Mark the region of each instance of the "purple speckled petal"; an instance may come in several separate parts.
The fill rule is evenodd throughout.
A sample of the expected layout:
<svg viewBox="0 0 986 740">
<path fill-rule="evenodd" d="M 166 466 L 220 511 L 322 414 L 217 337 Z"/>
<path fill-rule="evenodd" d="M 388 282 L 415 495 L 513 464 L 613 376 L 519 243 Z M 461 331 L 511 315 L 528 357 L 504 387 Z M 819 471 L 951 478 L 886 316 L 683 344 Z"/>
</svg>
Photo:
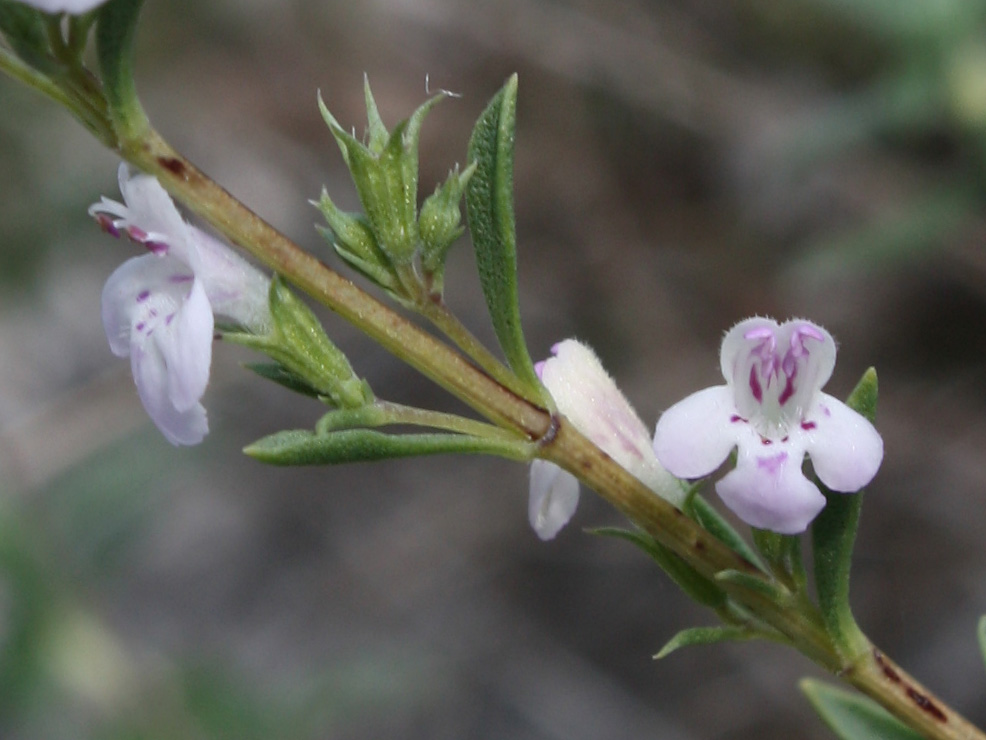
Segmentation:
<svg viewBox="0 0 986 740">
<path fill-rule="evenodd" d="M 744 444 L 740 445 L 737 467 L 716 484 L 716 491 L 727 506 L 749 525 L 783 534 L 796 534 L 804 531 L 825 505 L 825 498 L 814 484 L 802 474 L 804 449 L 797 444 Z"/>
</svg>

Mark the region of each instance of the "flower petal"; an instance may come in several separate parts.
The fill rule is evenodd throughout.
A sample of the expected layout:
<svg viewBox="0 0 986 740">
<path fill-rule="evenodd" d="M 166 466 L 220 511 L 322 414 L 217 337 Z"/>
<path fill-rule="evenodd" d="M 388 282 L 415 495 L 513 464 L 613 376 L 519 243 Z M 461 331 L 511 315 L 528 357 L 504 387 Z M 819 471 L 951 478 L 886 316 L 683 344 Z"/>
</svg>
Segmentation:
<svg viewBox="0 0 986 740">
<path fill-rule="evenodd" d="M 170 196 L 155 177 L 142 173 L 132 174 L 124 162 L 120 167 L 118 175 L 120 189 L 127 208 L 126 222 L 133 225 L 150 234 L 159 234 L 166 238 L 171 254 L 195 269 L 189 244 L 191 237 L 189 232 L 191 228 L 183 219 Z"/>
<path fill-rule="evenodd" d="M 716 491 L 727 506 L 749 525 L 783 534 L 796 534 L 804 531 L 825 505 L 825 498 L 814 484 L 804 476 L 801 467 L 805 450 L 796 445 L 759 445 L 755 444 L 741 444 L 736 468 L 716 484 Z"/>
<path fill-rule="evenodd" d="M 573 339 L 567 339 L 554 346 L 552 357 L 536 366 L 539 376 L 552 395 L 559 409 L 577 429 L 628 471 L 659 495 L 679 506 L 683 499 L 683 492 L 679 482 L 663 468 L 656 458 L 647 428 L 589 347 Z"/>
<path fill-rule="evenodd" d="M 131 353 L 131 365 L 140 398 L 149 416 L 166 438 L 174 445 L 192 445 L 200 443 L 208 431 L 206 412 L 201 403 L 196 403 L 187 409 L 180 411 L 175 407 L 169 395 L 168 368 L 166 360 L 157 342 L 149 341 L 133 345 Z"/>
<path fill-rule="evenodd" d="M 168 397 L 177 410 L 184 411 L 194 406 L 203 395 L 209 379 L 214 323 L 212 311 L 201 282 L 195 280 L 190 294 L 172 319 L 168 330 L 160 333 L 160 346 L 167 363 Z"/>
<path fill-rule="evenodd" d="M 741 428 L 750 428 L 742 420 L 737 418 L 731 390 L 728 386 L 715 386 L 692 394 L 665 411 L 659 420 L 655 432 L 653 445 L 658 460 L 671 473 L 681 478 L 697 478 L 709 474 L 722 464 L 737 443 Z"/>
<path fill-rule="evenodd" d="M 542 540 L 550 540 L 565 526 L 574 514 L 577 507 L 579 496 L 579 482 L 575 477 L 555 464 L 542 460 L 534 460 L 531 465 L 530 481 L 529 519 L 532 527 Z"/>
<path fill-rule="evenodd" d="M 146 319 L 152 297 L 161 294 L 168 295 L 175 306 L 179 305 L 189 290 L 183 281 L 191 282 L 191 274 L 183 264 L 168 257 L 162 258 L 149 253 L 126 261 L 112 273 L 104 286 L 101 299 L 101 309 L 104 328 L 112 351 L 118 356 L 126 356 L 130 353 L 131 333 L 140 319 L 135 319 L 139 314 Z"/>
<path fill-rule="evenodd" d="M 216 238 L 190 225 L 188 231 L 193 243 L 196 256 L 195 275 L 203 284 L 214 313 L 232 319 L 256 334 L 262 334 L 270 327 L 272 320 L 269 308 L 270 279 Z"/>
<path fill-rule="evenodd" d="M 48 13 L 65 12 L 75 14 L 82 14 L 102 4 L 106 0 L 20 0 L 25 4 L 31 6 Z"/>
<path fill-rule="evenodd" d="M 831 490 L 839 492 L 856 492 L 866 486 L 877 473 L 883 458 L 883 441 L 876 429 L 868 420 L 839 400 L 827 394 L 821 393 L 804 425 L 807 450 L 818 478 Z"/>
</svg>

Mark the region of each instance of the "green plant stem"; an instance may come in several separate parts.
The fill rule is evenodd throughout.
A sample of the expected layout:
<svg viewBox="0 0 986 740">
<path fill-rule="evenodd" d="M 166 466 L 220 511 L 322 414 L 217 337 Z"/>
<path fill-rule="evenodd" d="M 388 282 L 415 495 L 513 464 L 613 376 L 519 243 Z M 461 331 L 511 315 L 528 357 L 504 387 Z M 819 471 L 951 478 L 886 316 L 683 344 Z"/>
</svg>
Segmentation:
<svg viewBox="0 0 986 740">
<path fill-rule="evenodd" d="M 141 169 L 157 176 L 167 190 L 229 238 L 268 266 L 496 424 L 515 430 L 540 445 L 541 456 L 572 472 L 626 516 L 708 578 L 730 570 L 756 578 L 765 578 L 760 570 L 647 488 L 566 422 L 509 390 L 454 350 L 369 295 L 288 240 L 167 145 L 152 129 L 142 137 L 119 147 L 122 156 Z M 873 649 L 850 662 L 839 655 L 815 606 L 802 597 L 780 604 L 737 579 L 718 582 L 734 600 L 777 631 L 808 658 L 857 687 L 906 723 L 931 738 L 946 740 L 986 740 L 983 734 Z"/>
<path fill-rule="evenodd" d="M 508 442 L 517 440 L 517 434 L 496 426 L 453 414 L 418 408 L 385 401 L 378 401 L 375 405 L 385 414 L 386 424 L 406 424 L 450 431 L 486 439 L 498 439 Z"/>
<path fill-rule="evenodd" d="M 64 88 L 23 62 L 9 50 L 0 45 L 0 71 L 41 93 L 70 111 L 99 141 L 109 148 L 113 148 L 116 140 L 107 116 L 104 103 L 98 95 L 91 95 L 91 81 L 86 84 L 82 92 L 72 87 Z"/>
<path fill-rule="evenodd" d="M 518 395 L 531 400 L 530 393 L 513 373 L 474 336 L 448 308 L 443 302 L 433 302 L 420 307 L 420 312 L 495 380 Z"/>
</svg>

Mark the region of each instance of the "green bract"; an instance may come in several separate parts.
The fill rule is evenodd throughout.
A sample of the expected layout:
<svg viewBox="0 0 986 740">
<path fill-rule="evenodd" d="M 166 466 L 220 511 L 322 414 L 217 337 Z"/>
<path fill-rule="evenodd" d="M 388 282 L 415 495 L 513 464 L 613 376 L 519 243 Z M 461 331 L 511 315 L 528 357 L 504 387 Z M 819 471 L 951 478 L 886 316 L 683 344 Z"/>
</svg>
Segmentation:
<svg viewBox="0 0 986 740">
<path fill-rule="evenodd" d="M 448 93 L 441 93 L 429 99 L 416 110 L 409 119 L 401 122 L 389 134 L 383 125 L 367 81 L 365 85 L 366 106 L 368 113 L 368 129 L 365 144 L 343 129 L 319 97 L 320 110 L 339 146 L 356 186 L 369 228 L 383 257 L 400 274 L 400 268 L 410 266 L 421 248 L 417 214 L 418 152 L 421 126 L 427 114 Z M 329 201 L 327 219 L 337 236 L 348 228 Z M 367 257 L 348 245 L 345 251 L 365 262 Z M 404 285 L 409 292 L 413 292 L 412 286 Z M 323 196 L 323 214 L 327 210 Z M 371 269 L 370 279 L 377 279 Z"/>
<path fill-rule="evenodd" d="M 329 339 L 317 318 L 309 308 L 290 291 L 282 278 L 276 275 L 272 281 L 269 296 L 273 327 L 265 336 L 234 332 L 223 335 L 227 340 L 252 347 L 274 359 L 286 371 L 279 378 L 267 368 L 259 373 L 285 385 L 284 379 L 292 380 L 297 386 L 309 388 L 341 408 L 359 408 L 373 401 L 373 395 L 368 386 L 354 372 L 347 358 Z"/>
</svg>

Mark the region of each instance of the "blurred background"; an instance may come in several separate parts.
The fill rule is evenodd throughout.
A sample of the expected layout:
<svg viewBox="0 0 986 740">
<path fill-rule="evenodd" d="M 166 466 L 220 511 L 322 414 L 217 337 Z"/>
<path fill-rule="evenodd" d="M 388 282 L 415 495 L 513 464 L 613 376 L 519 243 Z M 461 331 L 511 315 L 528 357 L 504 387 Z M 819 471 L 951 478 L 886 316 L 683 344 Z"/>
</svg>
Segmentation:
<svg viewBox="0 0 986 740">
<path fill-rule="evenodd" d="M 828 392 L 844 397 L 870 364 L 881 374 L 879 419 L 888 454 L 865 506 L 852 585 L 858 618 L 873 640 L 977 723 L 986 722 L 986 677 L 974 640 L 976 620 L 986 609 L 986 454 L 986 2 L 982 0 L 499 0 L 365 0 L 147 0 L 138 45 L 139 89 L 159 131 L 245 202 L 308 249 L 337 264 L 312 227 L 319 215 L 308 203 L 324 185 L 343 208 L 358 206 L 340 156 L 315 107 L 317 89 L 341 123 L 363 130 L 362 75 L 368 74 L 386 124 L 405 118 L 426 96 L 425 83 L 462 94 L 434 109 L 423 129 L 421 195 L 463 159 L 472 123 L 509 73 L 520 74 L 516 180 L 522 304 L 531 353 L 542 358 L 556 340 L 573 335 L 592 343 L 648 424 L 683 395 L 719 382 L 718 341 L 730 324 L 752 314 L 811 317 L 837 336 L 841 356 Z M 713 623 L 635 549 L 580 530 L 620 520 L 588 493 L 573 524 L 545 545 L 527 527 L 525 467 L 494 459 L 440 458 L 325 469 L 269 469 L 241 456 L 240 447 L 276 429 L 312 426 L 321 409 L 239 369 L 248 353 L 219 345 L 207 397 L 212 432 L 199 448 L 173 449 L 144 417 L 126 363 L 111 356 L 98 318 L 101 283 L 134 248 L 102 235 L 85 210 L 103 194 L 117 199 L 116 161 L 53 103 L 0 78 L 0 567 L 0 737 L 18 740 L 488 738 L 523 740 L 829 738 L 793 683 L 816 670 L 796 654 L 764 643 L 688 649 L 655 664 L 650 656 L 681 627 Z M 329 314 L 326 328 L 382 397 L 446 408 L 444 395 Z M 450 260 L 447 298 L 477 334 L 492 341 L 466 238 Z"/>
</svg>

